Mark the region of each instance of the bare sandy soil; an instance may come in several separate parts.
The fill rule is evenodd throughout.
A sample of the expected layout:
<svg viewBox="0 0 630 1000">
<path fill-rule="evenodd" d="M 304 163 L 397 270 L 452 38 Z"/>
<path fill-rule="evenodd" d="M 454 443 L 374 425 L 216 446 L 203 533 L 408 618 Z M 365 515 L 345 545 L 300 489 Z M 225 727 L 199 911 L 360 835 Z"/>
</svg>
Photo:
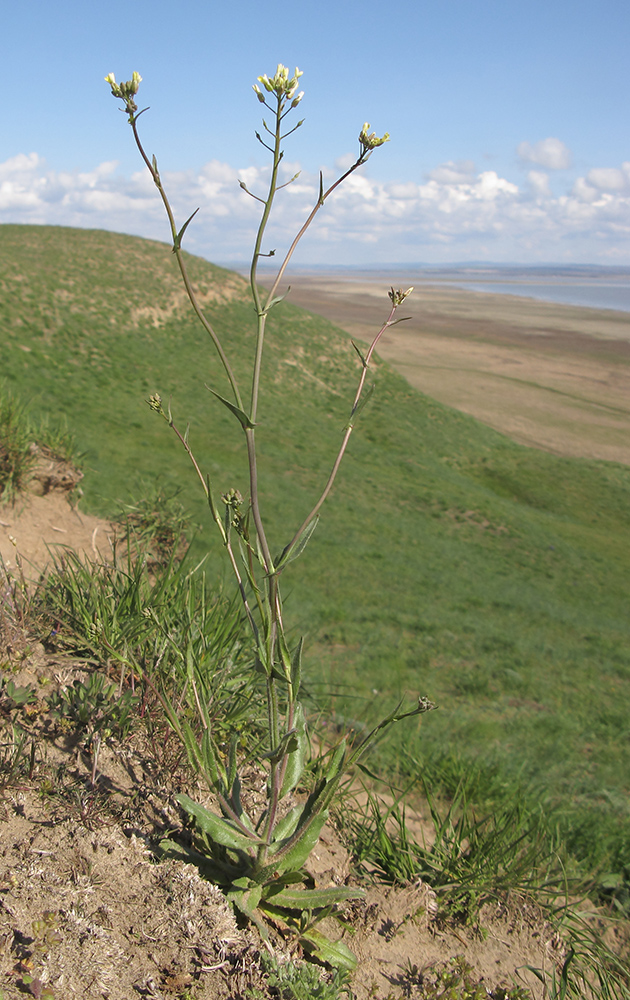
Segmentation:
<svg viewBox="0 0 630 1000">
<path fill-rule="evenodd" d="M 412 317 L 388 330 L 380 342 L 379 353 L 416 388 L 439 401 L 470 414 L 520 442 L 558 454 L 608 460 L 630 464 L 630 314 L 535 301 L 529 298 L 473 292 L 451 286 L 418 286 L 398 314 Z M 336 274 L 292 275 L 288 301 L 324 316 L 360 340 L 370 341 L 389 312 L 387 292 L 391 284 L 400 285 L 395 275 L 340 276 Z"/>
</svg>

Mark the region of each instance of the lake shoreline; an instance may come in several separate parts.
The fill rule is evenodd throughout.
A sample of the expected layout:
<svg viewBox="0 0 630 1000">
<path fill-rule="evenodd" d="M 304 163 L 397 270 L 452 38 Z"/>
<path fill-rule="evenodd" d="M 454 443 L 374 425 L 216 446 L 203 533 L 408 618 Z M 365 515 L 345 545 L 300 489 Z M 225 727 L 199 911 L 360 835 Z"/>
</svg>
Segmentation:
<svg viewBox="0 0 630 1000">
<path fill-rule="evenodd" d="M 517 441 L 563 455 L 593 458 L 630 464 L 630 313 L 548 302 L 522 296 L 472 291 L 450 284 L 418 284 L 400 313 L 411 318 L 385 332 L 378 353 L 417 389 L 504 432 Z M 288 302 L 326 317 L 357 340 L 370 341 L 389 311 L 388 287 L 412 285 L 411 274 L 394 275 L 391 271 L 350 273 L 291 273 Z"/>
</svg>

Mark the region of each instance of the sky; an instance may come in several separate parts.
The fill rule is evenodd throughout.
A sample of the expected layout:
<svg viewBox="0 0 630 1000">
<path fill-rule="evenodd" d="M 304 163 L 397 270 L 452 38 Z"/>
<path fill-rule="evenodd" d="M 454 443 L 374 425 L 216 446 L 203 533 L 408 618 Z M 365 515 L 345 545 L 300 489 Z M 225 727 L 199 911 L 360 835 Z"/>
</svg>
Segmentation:
<svg viewBox="0 0 630 1000">
<path fill-rule="evenodd" d="M 159 197 L 135 150 L 130 129 L 103 79 L 109 72 L 126 81 L 135 69 L 143 76 L 138 105 L 149 108 L 139 123 L 147 150 L 155 155 L 180 224 L 199 206 L 183 247 L 220 263 L 248 263 L 261 205 L 240 189 L 239 179 L 261 196 L 269 175 L 269 155 L 255 138 L 264 109 L 251 88 L 260 74 L 274 74 L 278 61 L 304 72 L 299 84 L 305 95 L 294 115 L 305 122 L 285 143 L 283 180 L 300 171 L 299 179 L 280 193 L 266 248 L 283 251 L 317 199 L 319 170 L 330 183 L 357 156 L 359 132 L 364 122 L 392 138 L 328 200 L 294 258 L 296 265 L 488 262 L 630 265 L 630 102 L 627 54 L 630 31 L 630 6 L 626 0 L 366 0 L 303 0 L 299 6 L 208 0 L 141 0 L 96 4 L 89 0 L 25 0 L 4 7 L 0 49 L 4 79 L 0 135 L 0 222 L 48 224 L 108 229 L 168 241 L 169 232 Z"/>
</svg>

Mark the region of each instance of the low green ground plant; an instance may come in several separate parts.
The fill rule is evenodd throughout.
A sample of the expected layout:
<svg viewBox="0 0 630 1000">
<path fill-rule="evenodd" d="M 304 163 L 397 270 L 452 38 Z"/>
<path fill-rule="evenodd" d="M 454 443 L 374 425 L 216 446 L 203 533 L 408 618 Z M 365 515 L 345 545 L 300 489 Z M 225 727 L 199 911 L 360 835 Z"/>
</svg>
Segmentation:
<svg viewBox="0 0 630 1000">
<path fill-rule="evenodd" d="M 31 441 L 25 408 L 13 395 L 3 390 L 0 393 L 0 499 L 4 502 L 12 501 L 25 487 L 36 457 L 30 449 Z"/>
<path fill-rule="evenodd" d="M 266 991 L 252 987 L 246 991 L 247 1000 L 267 1000 L 270 993 L 279 1000 L 335 1000 L 345 995 L 351 1000 L 353 995 L 350 988 L 348 974 L 339 969 L 326 973 L 314 966 L 301 962 L 295 963 L 290 961 L 282 963 L 269 957 L 262 957 Z"/>
<path fill-rule="evenodd" d="M 26 405 L 4 385 L 0 385 L 0 503 L 14 502 L 20 493 L 25 490 L 38 456 L 42 449 L 47 455 L 65 460 L 78 461 L 73 439 L 64 422 L 52 422 L 48 415 L 42 415 L 38 421 L 32 418 Z"/>
<path fill-rule="evenodd" d="M 202 308 L 182 253 L 182 239 L 195 214 L 178 226 L 159 173 L 157 158 L 146 153 L 138 131 L 139 112 L 136 100 L 141 78 L 137 72 L 125 83 L 118 84 L 111 73 L 106 79 L 114 97 L 122 101 L 136 145 L 162 200 L 169 222 L 174 252 L 189 300 L 220 361 L 224 385 L 207 387 L 215 401 L 223 405 L 242 432 L 248 485 L 244 495 L 234 486 L 218 497 L 190 442 L 188 429 L 181 429 L 157 392 L 150 397 L 149 406 L 166 421 L 189 457 L 207 501 L 237 584 L 254 649 L 254 668 L 263 678 L 266 703 L 265 749 L 256 762 L 267 774 L 266 803 L 259 815 L 250 815 L 242 802 L 237 735 L 233 733 L 227 757 L 221 752 L 203 696 L 196 699 L 203 739 L 164 695 L 160 697 L 170 723 L 186 747 L 191 764 L 214 792 L 221 810 L 217 813 L 183 795 L 178 800 L 193 826 L 193 843 L 189 849 L 167 841 L 166 849 L 196 862 L 206 875 L 223 887 L 229 899 L 265 933 L 261 912 L 283 919 L 298 931 L 302 944 L 322 961 L 350 968 L 355 961 L 345 944 L 329 942 L 314 926 L 334 903 L 356 897 L 360 891 L 341 887 L 323 890 L 308 886 L 305 866 L 325 823 L 340 780 L 383 731 L 401 719 L 419 715 L 433 706 L 426 698 L 419 698 L 416 709 L 395 709 L 377 723 L 358 746 L 350 747 L 345 736 L 319 758 L 320 777 L 305 801 L 297 804 L 292 795 L 303 778 L 308 752 L 305 710 L 300 699 L 303 639 L 291 648 L 279 585 L 286 569 L 302 554 L 318 524 L 320 511 L 331 491 L 356 422 L 374 388 L 367 381 L 373 354 L 383 333 L 397 321 L 398 310 L 412 290 L 391 290 L 389 314 L 366 351 L 354 344 L 359 370 L 357 386 L 337 451 L 318 498 L 305 516 L 293 514 L 284 544 L 277 549 L 272 541 L 263 511 L 259 481 L 260 450 L 256 436 L 268 315 L 283 300 L 282 281 L 295 249 L 329 196 L 387 140 L 362 126 L 356 161 L 327 187 L 320 173 L 320 189 L 315 205 L 284 256 L 270 292 L 262 294 L 257 281 L 261 258 L 275 254 L 266 249 L 267 228 L 277 193 L 297 178 L 279 183 L 284 141 L 304 123 L 286 123 L 304 95 L 297 92 L 301 73 L 279 65 L 274 76 L 260 76 L 253 91 L 270 116 L 257 140 L 271 153 L 270 181 L 266 196 L 260 197 L 241 182 L 241 188 L 263 206 L 250 268 L 250 290 L 256 321 L 247 392 L 242 391 L 225 331 L 218 332 Z M 304 923 L 302 915 L 307 911 L 314 915 Z"/>
<path fill-rule="evenodd" d="M 403 987 L 404 995 L 419 1000 L 531 1000 L 531 993 L 520 986 L 488 988 L 478 977 L 468 962 L 460 955 L 447 962 L 422 968 L 411 962 L 398 979 L 399 984 Z"/>
<path fill-rule="evenodd" d="M 37 593 L 35 603 L 48 643 L 58 650 L 68 650 L 107 671 L 115 678 L 119 698 L 142 690 L 144 709 L 163 698 L 181 719 L 194 723 L 198 715 L 197 700 L 202 698 L 214 728 L 222 744 L 229 735 L 247 732 L 254 741 L 260 725 L 256 679 L 251 672 L 251 656 L 243 641 L 241 612 L 233 599 L 226 598 L 218 587 L 210 587 L 201 568 L 172 558 L 157 567 L 142 546 L 146 543 L 153 552 L 150 538 L 137 547 L 129 535 L 125 544 L 107 561 L 85 559 L 70 551 L 56 556 L 53 567 Z M 79 689 L 81 714 L 90 717 L 89 704 L 94 702 L 82 681 Z M 60 700 L 76 707 L 77 693 L 67 692 Z M 111 681 L 102 683 L 111 691 Z"/>
</svg>

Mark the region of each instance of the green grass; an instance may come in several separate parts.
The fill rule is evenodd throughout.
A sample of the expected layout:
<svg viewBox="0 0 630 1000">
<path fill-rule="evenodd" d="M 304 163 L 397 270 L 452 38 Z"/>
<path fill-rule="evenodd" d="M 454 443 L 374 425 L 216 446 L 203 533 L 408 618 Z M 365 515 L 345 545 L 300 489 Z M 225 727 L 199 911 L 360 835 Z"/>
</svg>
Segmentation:
<svg viewBox="0 0 630 1000">
<path fill-rule="evenodd" d="M 573 851 L 606 874 L 630 878 L 630 722 L 630 627 L 627 616 L 630 469 L 609 463 L 564 459 L 517 445 L 482 425 L 413 391 L 401 377 L 379 363 L 377 391 L 361 418 L 333 495 L 304 556 L 285 574 L 286 614 L 307 637 L 305 675 L 313 698 L 343 723 L 363 727 L 399 698 L 427 695 L 441 707 L 421 722 L 402 727 L 380 749 L 375 765 L 406 777 L 421 773 L 448 793 L 467 775 L 480 801 L 511 798 L 519 788 L 557 817 Z M 201 529 L 193 544 L 193 555 L 211 552 L 205 571 L 221 579 L 226 569 L 192 471 L 171 433 L 143 402 L 156 390 L 171 403 L 179 425 L 190 423 L 190 441 L 218 491 L 247 488 L 239 428 L 204 386 L 226 391 L 210 343 L 183 300 L 168 246 L 109 233 L 8 225 L 0 227 L 0 366 L 9 389 L 30 402 L 34 415 L 64 416 L 84 457 L 84 509 L 111 514 L 120 502 L 136 503 L 147 480 L 176 491 Z M 331 466 L 358 372 L 348 338 L 329 323 L 283 303 L 270 317 L 258 435 L 261 454 L 262 503 L 277 552 L 310 508 Z M 241 281 L 203 261 L 192 259 L 192 278 L 204 289 L 210 315 L 236 353 L 253 342 L 253 313 Z"/>
</svg>

